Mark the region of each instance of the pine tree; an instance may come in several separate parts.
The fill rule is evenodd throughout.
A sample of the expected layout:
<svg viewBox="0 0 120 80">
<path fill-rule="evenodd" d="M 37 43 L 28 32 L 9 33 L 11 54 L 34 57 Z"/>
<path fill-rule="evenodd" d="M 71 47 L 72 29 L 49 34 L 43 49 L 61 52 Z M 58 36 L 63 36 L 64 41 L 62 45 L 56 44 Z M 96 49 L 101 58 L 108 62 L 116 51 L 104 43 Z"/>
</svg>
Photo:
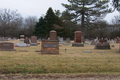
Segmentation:
<svg viewBox="0 0 120 80">
<path fill-rule="evenodd" d="M 100 17 L 104 14 L 108 14 L 107 13 L 111 11 L 109 10 L 108 9 L 109 6 L 108 5 L 109 0 L 69 0 L 67 1 L 71 3 L 69 4 L 62 4 L 67 10 L 71 11 L 72 14 L 74 14 L 74 20 L 75 20 L 79 23 L 81 23 L 81 28 L 83 35 L 83 42 L 84 40 L 84 33 L 85 27 L 87 27 L 88 20 L 89 22 L 94 20 Z"/>
<path fill-rule="evenodd" d="M 46 35 L 45 30 L 45 21 L 43 17 L 42 17 L 38 20 L 40 21 L 36 23 L 33 34 L 39 37 L 44 38 L 45 38 Z"/>
<path fill-rule="evenodd" d="M 45 17 L 45 21 L 46 25 L 45 23 L 46 28 L 45 26 L 47 37 L 49 36 L 49 32 L 52 30 L 56 30 L 59 31 L 59 29 L 61 29 L 63 23 L 61 19 L 57 16 L 56 16 L 51 7 L 50 7 L 47 12 Z"/>
<path fill-rule="evenodd" d="M 38 24 L 37 22 L 33 33 L 34 34 L 39 37 L 41 37 L 48 38 L 49 36 L 49 34 L 51 30 L 55 30 L 58 31 L 62 29 L 62 25 L 63 23 L 61 19 L 57 16 L 55 14 L 52 9 L 53 8 L 49 8 L 47 11 L 47 12 L 44 18 L 42 17 L 40 18 Z"/>
<path fill-rule="evenodd" d="M 115 9 L 119 11 L 120 13 L 120 0 L 113 0 L 113 4 L 114 10 L 112 11 L 115 11 Z"/>
<path fill-rule="evenodd" d="M 49 8 L 47 12 L 45 17 L 46 27 L 45 26 L 46 30 L 47 38 L 49 36 L 49 32 L 53 29 L 53 26 L 56 22 L 56 17 L 52 9 L 53 8 Z"/>
</svg>

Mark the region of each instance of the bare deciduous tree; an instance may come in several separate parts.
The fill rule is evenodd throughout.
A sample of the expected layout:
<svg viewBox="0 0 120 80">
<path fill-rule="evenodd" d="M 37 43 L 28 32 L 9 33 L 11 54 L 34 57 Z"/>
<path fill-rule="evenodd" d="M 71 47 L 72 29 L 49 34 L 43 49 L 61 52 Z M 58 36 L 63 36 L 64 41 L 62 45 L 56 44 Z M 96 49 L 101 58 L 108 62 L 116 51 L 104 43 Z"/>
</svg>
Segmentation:
<svg viewBox="0 0 120 80">
<path fill-rule="evenodd" d="M 20 14 L 16 12 L 18 11 L 16 10 L 17 11 L 12 11 L 9 9 L 1 9 L 0 12 L 0 35 L 6 37 L 6 36 L 15 37 L 16 36 L 17 37 L 18 36 L 17 32 L 18 34 L 18 31 L 22 24 L 22 18 Z"/>
<path fill-rule="evenodd" d="M 32 16 L 30 16 L 24 19 L 24 21 L 23 26 L 24 24 L 24 28 L 25 32 L 24 30 L 26 36 L 30 37 L 33 33 L 35 24 L 36 24 L 37 20 L 38 19 L 34 16 L 30 17 Z"/>
</svg>

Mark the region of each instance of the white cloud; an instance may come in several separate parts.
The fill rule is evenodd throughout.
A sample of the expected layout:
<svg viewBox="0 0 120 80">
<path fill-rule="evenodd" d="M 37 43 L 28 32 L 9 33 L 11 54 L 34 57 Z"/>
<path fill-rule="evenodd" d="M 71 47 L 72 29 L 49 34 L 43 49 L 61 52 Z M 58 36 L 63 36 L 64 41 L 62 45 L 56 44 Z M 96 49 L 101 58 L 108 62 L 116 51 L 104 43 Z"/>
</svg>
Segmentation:
<svg viewBox="0 0 120 80">
<path fill-rule="evenodd" d="M 111 23 L 111 21 L 114 17 L 115 16 L 120 15 L 120 13 L 116 10 L 112 13 L 108 13 L 104 19 L 107 20 L 108 23 Z"/>
<path fill-rule="evenodd" d="M 68 3 L 68 1 L 66 0 L 0 0 L 0 8 L 6 9 L 5 8 L 13 10 L 18 10 L 19 13 L 24 16 L 35 16 L 40 17 L 43 13 L 45 15 L 49 7 L 52 7 L 53 10 L 57 9 L 61 11 L 65 10 L 65 8 L 60 4 L 63 3 Z"/>
<path fill-rule="evenodd" d="M 68 1 L 66 0 L 0 0 L 0 8 L 6 9 L 5 8 L 13 10 L 18 10 L 18 11 L 23 17 L 32 16 L 37 16 L 38 18 L 43 15 L 45 15 L 49 7 L 53 7 L 52 8 L 54 11 L 56 9 L 61 11 L 61 12 L 66 9 L 61 5 L 61 3 L 65 3 L 68 4 Z M 105 21 L 106 19 L 109 23 L 114 16 L 119 14 L 120 13 L 116 11 L 113 13 L 106 14 L 108 15 L 105 17 Z"/>
</svg>

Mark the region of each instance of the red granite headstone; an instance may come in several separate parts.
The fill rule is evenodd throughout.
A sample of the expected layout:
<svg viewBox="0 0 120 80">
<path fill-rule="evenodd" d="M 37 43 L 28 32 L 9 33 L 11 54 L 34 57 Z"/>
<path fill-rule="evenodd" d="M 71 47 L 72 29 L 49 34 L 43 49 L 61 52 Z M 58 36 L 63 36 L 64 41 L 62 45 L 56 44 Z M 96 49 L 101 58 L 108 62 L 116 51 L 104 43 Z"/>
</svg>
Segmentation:
<svg viewBox="0 0 120 80">
<path fill-rule="evenodd" d="M 107 40 L 105 38 L 104 40 L 100 39 L 99 42 L 101 42 L 103 45 L 103 42 L 107 42 Z"/>
<path fill-rule="evenodd" d="M 41 54 L 59 54 L 59 41 L 57 39 L 57 32 L 53 30 L 51 31 L 50 32 L 50 40 L 42 40 L 41 47 Z"/>
<path fill-rule="evenodd" d="M 50 32 L 50 40 L 57 40 L 57 32 L 53 30 L 51 31 Z"/>
<path fill-rule="evenodd" d="M 81 43 L 82 33 L 81 31 L 76 31 L 74 34 L 74 42 L 77 43 Z"/>
<path fill-rule="evenodd" d="M 26 37 L 25 36 L 24 43 L 29 44 L 30 42 L 29 43 L 29 39 L 30 38 Z"/>
<path fill-rule="evenodd" d="M 31 36 L 31 43 L 37 43 L 37 37 L 35 36 Z"/>
<path fill-rule="evenodd" d="M 0 51 L 16 51 L 14 48 L 14 43 L 8 42 L 3 42 L 1 43 L 0 44 Z"/>
</svg>

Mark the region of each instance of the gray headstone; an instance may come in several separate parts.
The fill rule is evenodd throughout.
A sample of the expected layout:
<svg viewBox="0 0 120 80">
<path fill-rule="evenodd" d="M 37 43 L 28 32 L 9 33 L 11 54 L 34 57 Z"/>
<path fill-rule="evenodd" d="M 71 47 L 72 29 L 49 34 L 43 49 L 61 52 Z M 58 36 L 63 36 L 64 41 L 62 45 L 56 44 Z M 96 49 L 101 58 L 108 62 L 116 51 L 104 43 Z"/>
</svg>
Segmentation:
<svg viewBox="0 0 120 80">
<path fill-rule="evenodd" d="M 106 53 L 104 51 L 100 51 L 97 53 Z"/>
<path fill-rule="evenodd" d="M 70 38 L 66 38 L 66 43 L 70 43 Z"/>
<path fill-rule="evenodd" d="M 62 44 L 65 45 L 71 45 L 67 43 L 68 44 Z"/>
<path fill-rule="evenodd" d="M 20 47 L 26 47 L 28 45 L 25 43 L 17 43 L 17 46 Z"/>
<path fill-rule="evenodd" d="M 59 39 L 59 44 L 64 44 L 63 37 L 62 37 L 60 38 Z"/>
<path fill-rule="evenodd" d="M 41 38 L 39 38 L 38 41 L 41 41 Z"/>
<path fill-rule="evenodd" d="M 24 41 L 24 39 L 19 39 L 20 41 Z"/>
<path fill-rule="evenodd" d="M 84 53 L 91 53 L 91 51 L 84 51 Z"/>
<path fill-rule="evenodd" d="M 41 50 L 35 50 L 35 52 L 41 52 Z"/>
</svg>

